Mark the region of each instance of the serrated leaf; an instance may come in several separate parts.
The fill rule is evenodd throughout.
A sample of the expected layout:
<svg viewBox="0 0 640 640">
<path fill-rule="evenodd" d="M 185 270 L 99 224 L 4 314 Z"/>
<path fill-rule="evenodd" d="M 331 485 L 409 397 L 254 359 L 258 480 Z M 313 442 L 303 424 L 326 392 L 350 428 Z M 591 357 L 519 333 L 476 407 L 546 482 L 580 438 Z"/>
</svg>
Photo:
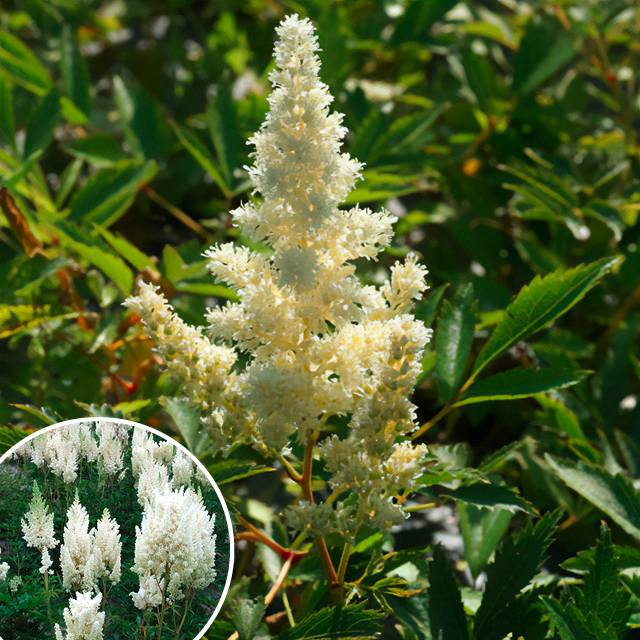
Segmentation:
<svg viewBox="0 0 640 640">
<path fill-rule="evenodd" d="M 558 270 L 544 277 L 537 277 L 528 285 L 521 289 L 515 299 L 507 308 L 504 315 L 494 330 L 490 338 L 481 351 L 475 363 L 472 378 L 476 377 L 481 370 L 502 353 L 517 342 L 535 333 L 568 311 L 578 302 L 621 260 L 617 257 L 603 259 L 567 270 Z"/>
<path fill-rule="evenodd" d="M 298 622 L 296 626 L 280 634 L 281 640 L 320 640 L 356 638 L 363 639 L 376 637 L 381 628 L 384 615 L 380 611 L 366 609 L 364 603 L 356 605 L 348 605 L 343 607 L 325 608 L 315 612 Z"/>
<path fill-rule="evenodd" d="M 541 599 L 547 608 L 561 640 L 617 640 L 614 638 L 597 636 L 597 630 L 593 628 L 580 611 L 573 605 L 569 605 L 564 607 L 557 601 L 549 597 L 541 596 Z"/>
<path fill-rule="evenodd" d="M 509 487 L 486 482 L 475 482 L 471 484 L 467 484 L 451 490 L 447 489 L 444 494 L 453 499 L 465 502 L 482 508 L 507 510 L 511 512 L 522 511 L 531 514 L 535 514 L 535 509 L 513 489 Z"/>
<path fill-rule="evenodd" d="M 146 183 L 152 180 L 157 170 L 157 165 L 152 161 L 141 164 L 133 163 L 102 170 L 90 177 L 76 193 L 71 202 L 71 209 L 70 218 L 75 221 L 92 222 L 107 227 L 120 218 L 132 203 L 139 189 Z"/>
<path fill-rule="evenodd" d="M 601 527 L 599 543 L 591 556 L 591 565 L 582 589 L 574 591 L 572 601 L 563 604 L 549 597 L 543 600 L 560 635 L 563 640 L 616 640 L 624 636 L 632 610 L 629 594 L 619 577 L 608 527 L 603 523 Z"/>
<path fill-rule="evenodd" d="M 33 52 L 16 37 L 5 31 L 0 31 L 0 73 L 7 75 L 26 89 L 39 95 L 43 95 L 51 89 L 51 81 L 47 72 Z"/>
<path fill-rule="evenodd" d="M 543 562 L 560 514 L 554 511 L 546 515 L 534 525 L 530 524 L 513 536 L 506 538 L 496 554 L 495 559 L 487 569 L 487 582 L 481 605 L 477 613 L 474 628 L 474 636 L 479 640 L 501 640 L 507 634 L 502 632 L 509 626 L 507 614 L 509 607 L 513 605 L 521 591 L 531 580 L 539 570 Z"/>
<path fill-rule="evenodd" d="M 455 293 L 451 301 L 447 300 L 443 301 L 435 333 L 436 351 L 436 363 L 435 372 L 440 402 L 445 403 L 449 401 L 461 383 L 467 359 L 470 352 L 474 333 L 475 315 L 473 308 L 474 300 L 473 286 L 468 284 Z"/>
<path fill-rule="evenodd" d="M 433 549 L 433 558 L 429 565 L 429 615 L 431 627 L 431 634 L 435 640 L 468 640 L 469 636 L 466 618 L 459 589 L 445 553 L 439 545 L 435 545 Z"/>
<path fill-rule="evenodd" d="M 60 98 L 57 90 L 53 90 L 42 99 L 31 113 L 26 128 L 26 134 L 23 153 L 23 158 L 28 158 L 37 151 L 45 149 L 52 141 L 55 128 L 58 124 L 60 112 Z"/>
<path fill-rule="evenodd" d="M 454 406 L 461 406 L 483 402 L 513 400 L 530 397 L 556 389 L 565 388 L 579 383 L 592 372 L 584 370 L 563 370 L 549 367 L 542 369 L 527 369 L 517 368 L 505 371 L 476 382 L 462 397 Z"/>
<path fill-rule="evenodd" d="M 627 621 L 631 612 L 631 608 L 627 591 L 623 588 L 617 572 L 609 528 L 603 523 L 601 527 L 599 542 L 595 551 L 594 562 L 591 570 L 585 579 L 583 590 L 580 597 L 576 596 L 576 602 L 581 609 L 598 618 L 607 632 L 611 632 L 613 637 L 617 637 L 625 631 Z"/>
<path fill-rule="evenodd" d="M 476 506 L 459 501 L 457 508 L 465 552 L 464 556 L 474 577 L 477 577 L 487 563 L 502 537 L 507 530 L 513 515 L 511 511 L 503 509 L 492 510 L 482 509 Z"/>
<path fill-rule="evenodd" d="M 87 65 L 80 52 L 77 41 L 70 26 L 66 24 L 63 29 L 60 44 L 62 84 L 66 95 L 77 109 L 81 111 L 85 116 L 89 115 L 91 104 L 89 89 L 89 77 Z"/>
<path fill-rule="evenodd" d="M 573 463 L 556 459 L 547 454 L 546 459 L 553 470 L 564 483 L 607 515 L 633 537 L 640 541 L 640 495 L 629 478 L 621 475 L 613 475 L 601 468 L 584 462 Z"/>
</svg>

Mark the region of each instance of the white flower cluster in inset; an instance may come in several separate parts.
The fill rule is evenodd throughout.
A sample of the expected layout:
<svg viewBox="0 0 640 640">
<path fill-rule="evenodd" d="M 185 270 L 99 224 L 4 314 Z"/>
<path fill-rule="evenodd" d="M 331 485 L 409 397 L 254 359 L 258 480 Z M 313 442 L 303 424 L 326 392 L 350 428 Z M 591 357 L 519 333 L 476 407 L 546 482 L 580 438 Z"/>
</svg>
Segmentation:
<svg viewBox="0 0 640 640">
<path fill-rule="evenodd" d="M 399 490 L 411 490 L 426 450 L 403 441 L 400 451 L 395 444 L 416 428 L 415 408 L 409 399 L 421 369 L 422 352 L 432 333 L 412 316 L 412 306 L 426 289 L 426 270 L 414 254 L 393 266 L 388 281 L 379 287 L 363 285 L 356 274 L 355 259 L 374 259 L 392 240 L 395 217 L 386 211 L 375 212 L 356 206 L 346 210 L 339 208 L 360 176 L 361 164 L 340 149 L 346 131 L 342 114 L 330 111 L 331 95 L 319 78 L 318 44 L 312 23 L 293 14 L 279 24 L 268 116 L 260 130 L 252 138 L 254 165 L 247 170 L 255 189 L 263 197 L 231 211 L 234 221 L 253 242 L 269 245 L 270 255 L 228 243 L 212 247 L 206 254 L 212 274 L 238 292 L 239 301 L 208 310 L 209 340 L 200 329 L 185 324 L 154 286 L 142 283 L 139 295 L 124 303 L 139 314 L 170 371 L 183 380 L 187 396 L 204 411 L 203 421 L 216 446 L 226 450 L 243 438 L 260 448 L 284 449 L 295 436 L 301 443 L 327 429 L 327 422 L 335 416 L 347 416 L 349 432 L 341 441 L 336 435 L 322 442 L 320 450 L 332 475 L 333 488 L 358 495 L 358 505 L 339 504 L 342 517 L 348 509 L 352 522 L 387 527 L 404 516 L 394 498 Z"/>
<path fill-rule="evenodd" d="M 92 568 L 94 580 L 108 579 L 114 585 L 120 581 L 121 575 L 121 557 L 122 547 L 119 524 L 110 516 L 109 509 L 105 509 L 94 530 L 92 530 L 93 536 L 93 549 Z"/>
<path fill-rule="evenodd" d="M 128 438 L 128 427 L 112 423 L 98 422 L 95 431 L 99 441 L 96 441 L 93 424 L 87 422 L 56 429 L 38 436 L 27 446 L 20 448 L 24 457 L 28 457 L 37 467 L 45 471 L 49 470 L 67 484 L 75 483 L 80 462 L 84 460 L 90 463 L 97 462 L 108 477 L 114 475 L 123 469 L 123 461 L 124 445 Z"/>
<path fill-rule="evenodd" d="M 212 583 L 215 578 L 215 551 L 216 545 L 215 514 L 209 515 L 201 496 L 190 488 L 171 489 L 167 487 L 153 492 L 149 499 L 145 500 L 141 526 L 136 528 L 135 559 L 133 570 L 139 577 L 139 592 L 131 594 L 135 606 L 141 609 L 158 607 L 164 599 L 172 603 L 183 598 L 186 590 L 200 590 Z"/>
<path fill-rule="evenodd" d="M 47 506 L 37 483 L 34 480 L 33 489 L 33 493 L 28 512 L 24 516 L 21 521 L 21 527 L 24 539 L 28 547 L 36 548 L 42 555 L 40 571 L 43 575 L 50 570 L 51 564 L 51 559 L 49 554 L 49 550 L 55 548 L 59 543 L 55 536 L 54 521 L 54 514 L 50 512 Z"/>
<path fill-rule="evenodd" d="M 60 558 L 64 587 L 69 590 L 81 588 L 85 591 L 90 591 L 96 587 L 101 579 L 110 580 L 112 584 L 118 584 L 121 576 L 121 558 L 122 546 L 119 526 L 106 508 L 95 528 L 90 529 L 88 512 L 80 502 L 77 493 L 74 501 L 67 511 L 67 520 L 64 530 Z"/>
<path fill-rule="evenodd" d="M 81 588 L 85 591 L 91 591 L 95 583 L 93 555 L 93 537 L 89 527 L 89 515 L 85 508 L 80 502 L 77 492 L 74 501 L 67 511 L 67 519 L 63 534 L 63 544 L 60 551 L 60 561 L 63 579 L 63 586 L 69 590 Z"/>
<path fill-rule="evenodd" d="M 102 640 L 105 617 L 105 613 L 99 611 L 102 600 L 102 594 L 98 593 L 94 598 L 91 592 L 77 593 L 75 598 L 69 599 L 69 607 L 64 610 L 63 614 L 65 625 L 65 634 L 57 623 L 55 627 L 55 634 L 56 640 Z"/>
<path fill-rule="evenodd" d="M 101 470 L 108 476 L 114 476 L 124 469 L 124 450 L 128 436 L 127 430 L 123 432 L 118 424 L 101 421 L 96 424 L 96 433 L 99 439 L 98 450 L 99 454 L 98 458 Z"/>
</svg>

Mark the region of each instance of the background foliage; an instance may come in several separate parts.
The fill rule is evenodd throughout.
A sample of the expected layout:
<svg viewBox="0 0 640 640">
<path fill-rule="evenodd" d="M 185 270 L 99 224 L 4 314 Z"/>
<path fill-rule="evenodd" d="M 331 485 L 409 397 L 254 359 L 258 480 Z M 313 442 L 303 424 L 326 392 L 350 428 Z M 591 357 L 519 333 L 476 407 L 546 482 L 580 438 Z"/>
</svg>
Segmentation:
<svg viewBox="0 0 640 640">
<path fill-rule="evenodd" d="M 417 313 L 436 333 L 415 398 L 433 459 L 412 518 L 390 536 L 365 535 L 356 547 L 346 580 L 353 588 L 349 605 L 330 614 L 317 560 L 305 559 L 291 572 L 287 600 L 276 599 L 265 618 L 260 600 L 279 571 L 278 558 L 263 548 L 246 547 L 239 555 L 235 601 L 209 637 L 279 635 L 284 638 L 366 636 L 381 632 L 388 638 L 554 638 L 619 638 L 639 620 L 640 514 L 639 384 L 640 280 L 638 166 L 640 8 L 631 0 L 488 0 L 481 2 L 443 0 L 323 2 L 227 1 L 87 2 L 26 0 L 4 3 L 0 18 L 0 169 L 4 218 L 0 218 L 0 416 L 4 448 L 26 431 L 59 419 L 97 413 L 131 417 L 178 434 L 207 463 L 231 500 L 284 543 L 287 537 L 276 516 L 294 491 L 250 451 L 236 450 L 230 459 L 219 461 L 199 434 L 193 412 L 178 399 L 179 389 L 163 374 L 135 318 L 120 306 L 140 277 L 160 284 L 184 319 L 199 323 L 204 308 L 234 294 L 207 278 L 201 252 L 212 242 L 238 238 L 227 211 L 247 196 L 245 140 L 264 117 L 273 28 L 285 12 L 298 11 L 316 21 L 323 50 L 323 74 L 349 127 L 348 151 L 367 164 L 363 179 L 348 200 L 397 212 L 396 243 L 383 259 L 386 267 L 410 248 L 419 251 L 430 268 L 431 290 Z M 379 264 L 364 264 L 361 276 L 375 281 Z"/>
</svg>

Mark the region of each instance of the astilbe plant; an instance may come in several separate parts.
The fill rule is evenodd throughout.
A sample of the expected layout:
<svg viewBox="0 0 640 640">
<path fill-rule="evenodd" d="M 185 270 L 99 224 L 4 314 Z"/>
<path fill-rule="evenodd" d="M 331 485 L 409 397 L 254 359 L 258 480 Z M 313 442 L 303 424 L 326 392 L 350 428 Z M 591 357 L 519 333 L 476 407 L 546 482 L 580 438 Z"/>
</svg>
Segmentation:
<svg viewBox="0 0 640 640">
<path fill-rule="evenodd" d="M 105 617 L 105 613 L 99 611 L 103 596 L 99 592 L 94 598 L 91 592 L 85 593 L 77 593 L 75 598 L 70 598 L 69 607 L 65 609 L 63 615 L 66 629 L 64 635 L 58 623 L 55 626 L 55 640 L 102 640 Z"/>
<path fill-rule="evenodd" d="M 385 529 L 405 517 L 397 495 L 411 491 L 425 455 L 425 446 L 413 446 L 407 437 L 415 428 L 415 408 L 409 398 L 421 368 L 421 354 L 432 333 L 410 313 L 414 302 L 426 290 L 426 270 L 413 254 L 392 266 L 390 278 L 380 287 L 362 284 L 356 274 L 356 259 L 373 260 L 392 240 L 395 217 L 356 206 L 346 210 L 339 208 L 360 176 L 361 164 L 339 149 L 346 132 L 340 113 L 330 111 L 331 95 L 319 78 L 318 45 L 312 22 L 294 15 L 285 18 L 277 29 L 270 110 L 260 131 L 252 137 L 254 165 L 247 170 L 260 200 L 246 203 L 230 213 L 250 241 L 269 245 L 268 255 L 229 243 L 212 247 L 206 254 L 212 275 L 236 289 L 240 301 L 207 312 L 209 338 L 199 329 L 183 322 L 154 285 L 142 283 L 139 295 L 128 300 L 125 305 L 139 313 L 171 372 L 181 379 L 191 402 L 203 408 L 203 422 L 214 443 L 225 452 L 240 442 L 249 442 L 266 454 L 280 458 L 292 477 L 303 486 L 303 499 L 289 510 L 289 523 L 297 530 L 310 525 L 316 535 L 339 530 L 349 541 L 363 524 Z M 311 485 L 313 458 L 319 452 L 331 477 L 334 500 L 316 505 Z M 321 437 L 335 417 L 347 417 L 348 435 Z M 303 470 L 300 474 L 287 457 L 296 441 L 305 447 Z M 318 544 L 331 580 L 338 578 L 321 539 Z"/>
</svg>

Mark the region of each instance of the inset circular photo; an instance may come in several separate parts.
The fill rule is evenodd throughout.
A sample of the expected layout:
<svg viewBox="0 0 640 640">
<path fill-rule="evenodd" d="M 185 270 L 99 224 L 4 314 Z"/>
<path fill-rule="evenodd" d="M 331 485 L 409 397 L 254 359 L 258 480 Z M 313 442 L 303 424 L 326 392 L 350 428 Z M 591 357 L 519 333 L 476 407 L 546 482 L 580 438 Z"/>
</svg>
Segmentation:
<svg viewBox="0 0 640 640">
<path fill-rule="evenodd" d="M 0 637 L 4 640 L 32 640 L 39 637 L 66 640 L 200 640 L 220 611 L 229 587 L 233 566 L 233 535 L 230 515 L 219 488 L 204 466 L 180 444 L 156 430 L 131 421 L 108 418 L 63 421 L 34 433 L 0 456 Z"/>
</svg>

